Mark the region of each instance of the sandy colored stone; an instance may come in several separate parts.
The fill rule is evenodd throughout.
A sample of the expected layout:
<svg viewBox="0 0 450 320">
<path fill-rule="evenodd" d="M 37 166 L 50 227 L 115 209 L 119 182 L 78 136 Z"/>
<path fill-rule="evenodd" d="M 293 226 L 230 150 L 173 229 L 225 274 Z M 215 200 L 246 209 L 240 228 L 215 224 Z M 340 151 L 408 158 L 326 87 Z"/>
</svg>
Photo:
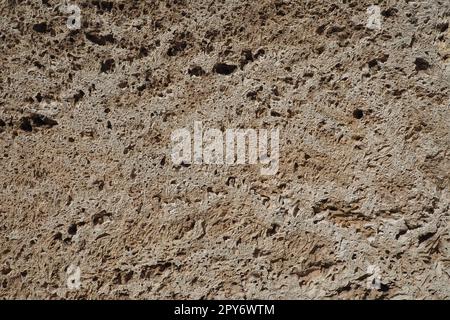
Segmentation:
<svg viewBox="0 0 450 320">
<path fill-rule="evenodd" d="M 204 0 L 130 1 L 72 1 L 81 8 L 81 29 L 70 31 L 66 25 L 68 14 L 59 11 L 60 1 L 0 1 L 0 31 L 0 298 L 78 299 L 83 298 L 116 299 L 240 298 L 253 299 L 364 299 L 450 299 L 449 207 L 450 203 L 450 89 L 450 5 L 448 1 L 380 1 L 382 29 L 367 29 L 367 9 L 373 1 Z M 211 128 L 280 128 L 280 168 L 275 176 L 261 176 L 259 166 L 174 166 L 171 160 L 171 133 L 178 128 L 192 128 L 195 120 Z"/>
</svg>

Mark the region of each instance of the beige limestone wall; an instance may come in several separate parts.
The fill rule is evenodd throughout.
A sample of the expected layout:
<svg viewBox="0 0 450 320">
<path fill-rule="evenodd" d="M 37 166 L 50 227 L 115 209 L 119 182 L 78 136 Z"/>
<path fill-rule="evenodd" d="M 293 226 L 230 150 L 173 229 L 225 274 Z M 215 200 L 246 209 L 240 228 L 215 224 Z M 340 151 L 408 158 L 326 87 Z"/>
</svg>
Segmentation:
<svg viewBox="0 0 450 320">
<path fill-rule="evenodd" d="M 69 14 L 60 9 L 62 2 L 0 0 L 0 298 L 82 299 L 230 298 L 263 299 L 366 299 L 449 299 L 450 293 L 449 199 L 450 41 L 449 21 L 450 3 L 444 0 L 403 1 L 297 0 L 261 0 L 71 1 L 80 8 L 81 28 L 70 30 L 66 24 Z M 174 165 L 171 159 L 171 133 L 178 128 L 193 130 L 194 121 L 201 121 L 206 128 L 280 129 L 279 171 L 273 176 L 260 175 L 260 165 Z M 369 8 L 373 3 L 380 7 L 380 28 L 368 28 Z"/>
</svg>

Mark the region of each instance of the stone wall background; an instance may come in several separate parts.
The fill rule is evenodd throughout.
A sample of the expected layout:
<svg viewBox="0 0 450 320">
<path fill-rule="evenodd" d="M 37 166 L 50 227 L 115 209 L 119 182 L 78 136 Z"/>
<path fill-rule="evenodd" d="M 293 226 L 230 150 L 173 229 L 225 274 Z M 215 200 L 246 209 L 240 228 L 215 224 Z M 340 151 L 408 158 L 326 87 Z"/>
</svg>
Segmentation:
<svg viewBox="0 0 450 320">
<path fill-rule="evenodd" d="M 406 1 L 285 1 L 185 0 L 151 1 L 72 1 L 81 8 L 81 29 L 69 30 L 66 25 L 67 15 L 58 9 L 61 2 L 0 0 L 0 44 L 0 298 L 90 298 L 111 299 L 200 298 L 295 299 L 323 298 L 448 299 L 450 295 L 449 198 L 450 38 L 450 2 L 442 0 Z M 281 155 L 278 175 L 261 177 L 258 166 L 173 166 L 170 157 L 170 133 L 179 127 L 191 128 L 196 120 L 212 128 L 281 128 Z M 378 3 L 382 17 L 382 30 L 367 29 L 367 7 Z M 219 62 L 230 66 L 226 69 L 215 67 Z"/>
</svg>

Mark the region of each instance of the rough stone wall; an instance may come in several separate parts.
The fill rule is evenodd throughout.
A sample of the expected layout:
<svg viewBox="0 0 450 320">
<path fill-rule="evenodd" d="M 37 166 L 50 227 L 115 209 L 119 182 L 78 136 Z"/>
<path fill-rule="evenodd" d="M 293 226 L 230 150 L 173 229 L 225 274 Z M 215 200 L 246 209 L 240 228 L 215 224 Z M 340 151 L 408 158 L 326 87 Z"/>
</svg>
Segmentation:
<svg viewBox="0 0 450 320">
<path fill-rule="evenodd" d="M 89 298 L 112 299 L 198 298 L 297 299 L 321 298 L 450 299 L 449 207 L 450 203 L 450 89 L 450 3 L 446 0 L 353 1 L 349 0 L 259 0 L 73 1 L 81 10 L 81 29 L 70 31 L 66 25 L 68 14 L 59 11 L 61 2 L 0 0 L 0 298 Z M 277 175 L 261 176 L 259 165 L 174 165 L 171 159 L 171 133 L 180 127 L 192 128 L 195 120 L 210 128 L 280 128 L 280 163 Z M 381 8 L 381 30 L 367 28 L 368 6 L 376 4 Z"/>
</svg>

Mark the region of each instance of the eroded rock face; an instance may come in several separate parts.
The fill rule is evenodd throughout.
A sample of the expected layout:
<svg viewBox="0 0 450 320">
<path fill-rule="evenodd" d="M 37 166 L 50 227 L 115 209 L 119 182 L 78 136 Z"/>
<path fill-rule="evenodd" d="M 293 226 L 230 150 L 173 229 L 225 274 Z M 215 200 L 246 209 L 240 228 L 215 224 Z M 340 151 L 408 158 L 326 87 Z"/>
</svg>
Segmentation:
<svg viewBox="0 0 450 320">
<path fill-rule="evenodd" d="M 80 9 L 81 21 L 79 29 L 57 1 L 1 1 L 0 42 L 0 169 L 0 296 L 4 298 L 365 298 L 450 298 L 449 193 L 450 48 L 449 1 L 388 1 L 380 6 L 378 21 L 371 1 L 245 1 L 239 0 L 211 1 L 73 1 Z M 171 133 L 178 128 L 192 128 L 195 120 L 220 131 L 229 128 L 280 128 L 280 160 L 278 173 L 264 177 L 256 165 L 219 166 L 171 163 Z"/>
</svg>

